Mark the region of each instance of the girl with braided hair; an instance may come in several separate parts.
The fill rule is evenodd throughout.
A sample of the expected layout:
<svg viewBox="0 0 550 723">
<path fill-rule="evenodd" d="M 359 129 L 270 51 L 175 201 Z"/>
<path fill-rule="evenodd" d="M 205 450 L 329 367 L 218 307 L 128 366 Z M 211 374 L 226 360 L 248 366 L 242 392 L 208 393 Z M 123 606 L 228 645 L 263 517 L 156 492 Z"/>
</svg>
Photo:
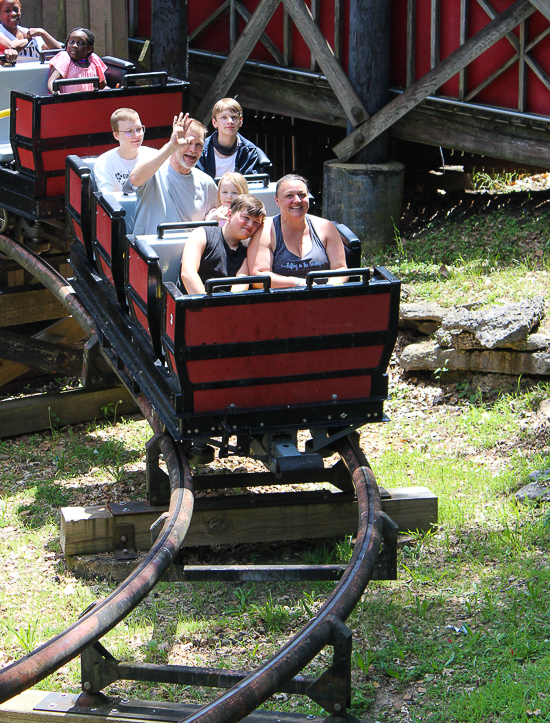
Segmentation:
<svg viewBox="0 0 550 723">
<path fill-rule="evenodd" d="M 95 40 L 94 34 L 87 28 L 76 28 L 70 33 L 66 43 L 66 50 L 59 53 L 50 61 L 50 76 L 48 80 L 48 91 L 53 94 L 53 82 L 58 79 L 99 77 L 99 89 L 104 88 L 106 84 L 104 72 L 107 67 L 100 57 L 93 52 Z M 62 86 L 59 92 L 66 93 L 91 90 L 95 89 L 92 83 L 83 83 L 81 84 Z"/>
</svg>

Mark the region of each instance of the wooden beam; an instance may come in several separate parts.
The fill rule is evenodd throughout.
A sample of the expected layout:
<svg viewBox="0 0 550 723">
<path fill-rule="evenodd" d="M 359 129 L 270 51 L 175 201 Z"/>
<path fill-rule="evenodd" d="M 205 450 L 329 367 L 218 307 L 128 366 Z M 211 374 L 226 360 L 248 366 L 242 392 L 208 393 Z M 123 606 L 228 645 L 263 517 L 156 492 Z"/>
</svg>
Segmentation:
<svg viewBox="0 0 550 723">
<path fill-rule="evenodd" d="M 277 64 L 283 66 L 284 62 L 283 54 L 279 50 L 274 42 L 269 37 L 266 33 L 261 33 L 260 40 L 264 46 L 270 53 Z M 250 20 L 252 14 L 243 4 L 235 0 L 235 5 L 236 9 L 243 19 L 248 23 Z"/>
<path fill-rule="evenodd" d="M 82 368 L 83 354 L 66 346 L 10 332 L 4 329 L 0 335 L 0 358 L 13 362 L 20 362 L 32 368 L 48 373 L 60 374 L 68 376 L 80 376 Z"/>
<path fill-rule="evenodd" d="M 279 4 L 280 0 L 261 0 L 224 64 L 220 70 L 214 82 L 202 100 L 196 113 L 196 117 L 204 123 L 209 123 L 211 110 L 215 102 L 221 98 L 226 96 L 231 86 L 256 44 Z"/>
<path fill-rule="evenodd" d="M 480 118 L 461 111 L 459 104 L 447 109 L 442 102 L 442 108 L 417 106 L 390 128 L 390 136 L 441 147 L 466 151 L 481 155 L 486 154 L 484 146 L 490 147 L 492 156 L 516 163 L 550 168 L 550 148 L 547 131 L 506 120 L 504 115 L 501 120 L 497 111 L 489 118 Z M 345 128 L 347 122 L 341 107 L 329 86 L 318 84 L 314 85 L 284 80 L 246 70 L 239 77 L 239 98 L 242 105 L 269 113 L 277 113 L 313 121 L 323 119 L 332 125 Z M 212 81 L 216 70 L 197 62 L 192 65 L 190 76 L 192 92 L 200 96 Z"/>
<path fill-rule="evenodd" d="M 519 59 L 520 67 L 520 75 L 519 84 L 520 98 L 522 93 L 521 80 L 521 73 L 525 73 L 524 62 L 528 65 L 539 78 L 546 88 L 550 90 L 550 78 L 538 62 L 529 56 L 528 51 L 534 46 L 530 44 L 526 47 L 525 37 L 522 42 L 521 38 L 524 33 L 522 30 L 524 23 L 520 23 L 520 40 L 512 31 L 505 36 L 516 52 L 514 60 Z M 511 58 L 505 64 L 481 84 L 475 92 L 474 95 L 489 84 L 513 63 Z M 487 0 L 477 0 L 478 2 L 491 19 L 498 17 L 498 13 Z M 521 102 L 518 105 L 518 111 L 523 112 Z"/>
<path fill-rule="evenodd" d="M 54 425 L 60 426 L 82 422 L 105 417 L 104 409 L 117 407 L 117 416 L 135 413 L 137 408 L 132 397 L 124 387 L 95 390 L 79 389 L 56 393 L 40 394 L 13 400 L 0 401 L 0 437 L 7 437 L 44 430 Z"/>
<path fill-rule="evenodd" d="M 85 338 L 86 334 L 73 317 L 67 317 L 49 326 L 45 329 L 32 336 L 32 338 L 69 346 L 80 340 Z M 16 378 L 26 372 L 30 370 L 30 367 L 18 361 L 14 362 L 0 359 L 0 387 Z"/>
<path fill-rule="evenodd" d="M 531 0 L 534 7 L 538 10 L 550 21 L 550 0 Z"/>
<path fill-rule="evenodd" d="M 308 539 L 343 536 L 357 532 L 358 510 L 356 502 L 332 502 L 324 500 L 305 504 L 288 504 L 288 494 L 270 494 L 274 502 L 269 506 L 251 505 L 251 501 L 257 501 L 265 495 L 243 495 L 242 502 L 231 498 L 232 507 L 209 508 L 209 498 L 196 498 L 193 517 L 183 546 L 196 546 Z M 138 514 L 136 506 L 125 514 L 113 516 L 108 506 L 61 508 L 61 545 L 66 556 L 82 555 L 113 551 L 113 524 L 134 524 L 134 545 L 142 551 L 151 547 L 150 526 L 166 508 L 149 508 L 144 502 Z M 400 530 L 427 530 L 437 522 L 437 497 L 425 486 L 387 489 L 391 498 L 382 500 L 382 508 L 396 523 Z"/>
<path fill-rule="evenodd" d="M 461 0 L 460 11 L 460 30 L 459 41 L 460 45 L 464 45 L 468 37 L 470 13 L 470 0 Z M 466 66 L 460 70 L 459 77 L 459 100 L 463 101 L 467 92 L 468 76 L 468 70 Z"/>
<path fill-rule="evenodd" d="M 224 2 L 202 23 L 189 35 L 189 46 L 207 29 L 220 17 L 225 13 L 226 13 L 229 7 L 229 0 L 224 0 Z"/>
<path fill-rule="evenodd" d="M 0 292 L 0 327 L 4 327 L 64 317 L 68 314 L 65 308 L 53 295 L 49 290 L 42 288 L 33 290 L 12 292 L 5 290 Z"/>
<path fill-rule="evenodd" d="M 529 0 L 516 0 L 516 2 L 449 56 L 371 118 L 353 131 L 348 137 L 333 149 L 337 156 L 343 161 L 347 161 L 356 153 L 389 128 L 424 99 L 463 68 L 479 56 L 533 13 L 535 9 Z"/>
<path fill-rule="evenodd" d="M 368 114 L 339 63 L 336 59 L 328 43 L 315 23 L 307 5 L 301 0 L 283 0 L 284 4 L 292 18 L 298 30 L 304 39 L 339 100 L 349 121 L 355 126 L 369 118 Z"/>
<path fill-rule="evenodd" d="M 550 146 L 547 142 L 548 132 L 544 130 L 517 126 L 513 122 L 508 123 L 490 118 L 480 118 L 453 111 L 442 112 L 432 108 L 419 107 L 393 125 L 391 131 L 393 137 L 446 148 L 451 148 L 474 154 L 490 156 L 511 161 L 515 163 L 550 168 Z"/>
</svg>

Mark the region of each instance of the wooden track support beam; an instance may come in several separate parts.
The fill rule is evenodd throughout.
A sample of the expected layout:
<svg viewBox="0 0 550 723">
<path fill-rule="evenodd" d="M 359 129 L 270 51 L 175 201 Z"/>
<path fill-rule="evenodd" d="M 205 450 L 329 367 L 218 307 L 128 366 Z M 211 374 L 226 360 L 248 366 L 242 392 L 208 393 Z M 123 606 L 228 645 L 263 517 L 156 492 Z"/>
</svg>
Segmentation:
<svg viewBox="0 0 550 723">
<path fill-rule="evenodd" d="M 78 694 L 56 694 L 38 690 L 29 690 L 0 705 L 0 723 L 61 723 L 61 718 L 67 723 L 113 723 L 113 719 L 120 723 L 141 723 L 141 721 L 156 721 L 160 723 L 172 723 L 199 711 L 201 706 L 197 704 L 179 704 L 162 701 L 132 700 L 128 701 L 131 711 L 124 715 L 122 706 L 119 714 L 115 718 L 112 713 L 112 705 L 91 714 L 67 712 L 77 704 Z M 259 709 L 244 719 L 247 723 L 321 723 L 323 716 L 315 716 L 313 721 L 308 720 L 311 716 L 283 711 L 271 711 Z M 55 700 L 57 709 L 49 708 L 50 700 Z"/>
<path fill-rule="evenodd" d="M 403 93 L 358 127 L 333 149 L 337 156 L 345 162 L 391 126 L 466 66 L 514 29 L 518 25 L 534 13 L 536 9 L 529 0 L 518 0 L 461 46 L 409 87 Z"/>
<path fill-rule="evenodd" d="M 84 331 L 72 317 L 68 317 L 49 326 L 31 337 L 34 339 L 45 341 L 68 347 L 83 339 L 86 335 Z M 30 370 L 32 368 L 18 361 L 10 361 L 0 358 L 0 388 L 4 385 Z"/>
<path fill-rule="evenodd" d="M 67 312 L 64 306 L 54 297 L 50 291 L 43 288 L 24 291 L 15 291 L 5 290 L 0 293 L 0 327 L 4 327 L 34 322 L 61 318 L 67 316 Z"/>
<path fill-rule="evenodd" d="M 283 504 L 286 493 L 270 495 L 272 499 L 280 496 L 281 502 L 274 501 L 270 506 L 254 506 L 250 503 L 264 495 L 243 495 L 241 504 L 227 508 L 208 508 L 208 498 L 198 498 L 184 546 L 220 545 L 340 537 L 357 533 L 358 510 L 356 502 L 334 502 L 325 500 L 303 504 Z M 141 551 L 151 547 L 150 528 L 166 508 L 148 508 L 145 502 L 140 512 L 130 504 L 128 513 L 114 516 L 108 506 L 78 507 L 61 508 L 61 546 L 67 557 L 113 551 L 114 524 L 134 525 L 134 546 Z M 382 508 L 394 521 L 402 531 L 414 530 L 425 531 L 438 521 L 438 498 L 426 487 L 389 488 L 390 499 L 382 499 Z"/>
<path fill-rule="evenodd" d="M 50 428 L 52 425 L 57 427 L 106 417 L 105 410 L 114 410 L 115 406 L 117 416 L 136 413 L 138 409 L 130 393 L 123 386 L 105 389 L 93 390 L 81 389 L 69 390 L 58 393 L 39 394 L 17 399 L 0 401 L 0 438 L 35 432 Z"/>
</svg>

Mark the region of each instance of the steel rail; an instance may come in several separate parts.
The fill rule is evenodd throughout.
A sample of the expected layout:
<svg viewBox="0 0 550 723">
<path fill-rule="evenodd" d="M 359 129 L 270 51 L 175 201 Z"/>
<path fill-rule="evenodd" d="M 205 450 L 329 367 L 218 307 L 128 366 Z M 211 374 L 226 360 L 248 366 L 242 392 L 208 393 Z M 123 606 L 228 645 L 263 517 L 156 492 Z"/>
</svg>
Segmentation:
<svg viewBox="0 0 550 723">
<path fill-rule="evenodd" d="M 359 600 L 373 573 L 382 540 L 383 523 L 381 516 L 382 509 L 377 483 L 356 438 L 351 435 L 336 442 L 338 451 L 349 472 L 356 490 L 359 512 L 358 530 L 354 552 L 346 570 L 335 590 L 310 622 L 266 663 L 216 699 L 196 712 L 181 718 L 179 723 L 237 723 L 255 710 L 283 685 L 297 674 L 331 641 L 335 625 L 339 621 L 345 621 Z"/>
<path fill-rule="evenodd" d="M 74 624 L 23 658 L 0 670 L 0 702 L 4 702 L 42 680 L 101 638 L 136 607 L 154 587 L 175 557 L 185 537 L 191 520 L 194 498 L 190 468 L 181 446 L 165 434 L 159 437 L 159 445 L 168 469 L 171 492 L 168 516 L 158 538 L 142 563 L 104 600 L 100 600 Z M 148 401 L 142 398 L 137 400 L 141 410 L 155 432 L 161 434 L 161 428 Z"/>
<path fill-rule="evenodd" d="M 7 236 L 0 234 L 0 251 L 18 263 L 42 283 L 54 295 L 85 331 L 89 337 L 96 336 L 96 329 L 94 321 L 76 295 L 72 287 L 63 276 L 56 271 L 47 261 L 24 245 Z"/>
</svg>

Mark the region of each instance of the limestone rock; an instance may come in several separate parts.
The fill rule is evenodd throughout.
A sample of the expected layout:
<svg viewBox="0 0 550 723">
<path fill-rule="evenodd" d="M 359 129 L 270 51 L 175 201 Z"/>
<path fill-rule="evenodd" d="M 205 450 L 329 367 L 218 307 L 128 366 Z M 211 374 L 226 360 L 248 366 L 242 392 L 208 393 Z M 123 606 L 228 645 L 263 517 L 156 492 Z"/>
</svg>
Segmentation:
<svg viewBox="0 0 550 723">
<path fill-rule="evenodd" d="M 537 416 L 539 420 L 543 423 L 548 424 L 550 423 L 550 399 L 543 399 L 539 405 L 537 411 Z"/>
<path fill-rule="evenodd" d="M 440 328 L 436 333 L 436 339 L 439 345 L 444 348 L 454 348 L 460 350 L 481 349 L 485 348 L 474 333 L 467 331 L 463 331 L 459 333 L 454 333 L 444 328 Z M 517 341 L 502 341 L 497 344 L 496 348 L 503 348 L 512 349 L 518 351 L 535 351 L 547 349 L 550 345 L 550 337 L 545 333 L 536 333 L 530 335 L 525 339 L 521 339 Z"/>
<path fill-rule="evenodd" d="M 441 340 L 443 344 L 463 349 L 482 348 L 490 349 L 508 347 L 513 343 L 527 339 L 530 332 L 537 327 L 544 314 L 544 300 L 541 296 L 537 298 L 516 303 L 493 307 L 479 311 L 471 311 L 465 308 L 459 308 L 451 311 L 442 319 L 442 327 Z M 455 337 L 465 335 L 463 341 L 458 341 Z M 543 343 L 540 338 L 538 343 Z"/>
<path fill-rule="evenodd" d="M 434 302 L 426 303 L 402 303 L 400 307 L 399 316 L 399 327 L 414 329 L 425 334 L 433 334 L 441 325 L 442 321 L 450 311 L 448 308 L 442 307 Z"/>
<path fill-rule="evenodd" d="M 537 502 L 550 501 L 550 469 L 544 469 L 535 471 L 529 474 L 530 482 L 518 491 L 515 495 L 516 499 L 521 502 Z"/>
<path fill-rule="evenodd" d="M 476 350 L 466 351 L 442 348 L 434 341 L 426 341 L 405 347 L 399 359 L 400 364 L 406 371 L 421 370 L 435 370 L 444 367 L 450 371 L 464 370 L 468 371 L 514 375 L 526 374 L 531 375 L 550 375 L 550 351 L 541 351 L 532 353 L 503 350 Z"/>
</svg>

